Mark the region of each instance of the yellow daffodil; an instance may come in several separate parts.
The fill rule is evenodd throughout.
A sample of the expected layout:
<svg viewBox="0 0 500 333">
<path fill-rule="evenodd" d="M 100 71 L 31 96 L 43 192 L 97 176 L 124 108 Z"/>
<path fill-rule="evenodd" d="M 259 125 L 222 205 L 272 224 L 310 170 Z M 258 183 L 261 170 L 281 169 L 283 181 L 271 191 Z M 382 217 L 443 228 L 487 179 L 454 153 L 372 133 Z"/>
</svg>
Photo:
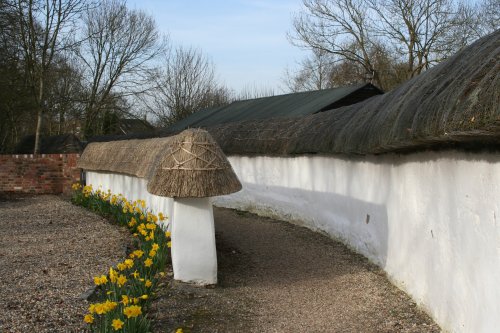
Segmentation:
<svg viewBox="0 0 500 333">
<path fill-rule="evenodd" d="M 144 262 L 145 267 L 150 267 L 153 263 L 153 262 L 151 258 L 147 258 Z"/>
<path fill-rule="evenodd" d="M 122 271 L 126 269 L 127 267 L 127 265 L 123 263 L 119 263 L 117 266 L 117 269 L 120 271 Z"/>
<path fill-rule="evenodd" d="M 137 222 L 135 218 L 133 216 L 128 224 L 129 227 L 132 227 L 137 224 Z"/>
<path fill-rule="evenodd" d="M 134 304 L 138 304 L 139 302 L 139 298 L 134 297 L 132 300 L 132 301 Z"/>
<path fill-rule="evenodd" d="M 148 299 L 148 295 L 147 294 L 143 294 L 145 295 L 140 296 L 141 299 L 146 300 Z"/>
<path fill-rule="evenodd" d="M 141 250 L 136 250 L 134 251 L 133 252 L 134 256 L 138 257 L 136 258 L 141 258 L 143 256 L 144 252 Z"/>
<path fill-rule="evenodd" d="M 130 301 L 129 297 L 127 295 L 123 295 L 121 296 L 122 300 L 121 303 L 125 305 L 128 305 Z"/>
<path fill-rule="evenodd" d="M 156 251 L 158 250 L 160 246 L 156 243 L 153 243 L 152 245 L 152 249 Z"/>
<path fill-rule="evenodd" d="M 96 286 L 101 285 L 107 283 L 108 281 L 107 277 L 104 275 L 99 276 L 101 277 L 96 276 L 95 278 L 94 276 L 94 282 Z"/>
<path fill-rule="evenodd" d="M 112 323 L 111 327 L 112 326 L 115 331 L 119 330 L 123 328 L 124 322 L 119 319 L 113 319 Z"/>
<path fill-rule="evenodd" d="M 88 309 L 90 313 L 91 314 L 96 313 L 95 308 L 95 304 L 91 303 L 93 304 L 90 304 Z"/>
<path fill-rule="evenodd" d="M 94 316 L 93 318 L 92 314 L 86 314 L 84 317 L 84 322 L 87 322 L 85 323 L 90 324 L 94 322 Z"/>
<path fill-rule="evenodd" d="M 171 237 L 171 232 L 170 231 L 166 231 L 165 234 L 166 237 L 169 238 Z"/>
<path fill-rule="evenodd" d="M 145 286 L 148 288 L 152 286 L 152 283 L 149 279 L 145 281 Z"/>
<path fill-rule="evenodd" d="M 155 230 L 157 226 L 155 225 L 157 224 L 152 223 L 148 223 L 146 226 L 147 229 L 151 230 Z"/>
<path fill-rule="evenodd" d="M 102 304 L 105 310 L 105 312 L 109 312 L 113 310 L 117 307 L 118 304 L 116 302 L 108 300 L 105 300 L 107 301 Z"/>
<path fill-rule="evenodd" d="M 161 212 L 158 214 L 160 221 L 162 221 L 166 219 L 166 218 Z"/>
<path fill-rule="evenodd" d="M 106 309 L 102 303 L 96 303 L 94 308 L 95 312 L 95 313 L 100 315 L 105 313 L 106 311 Z"/>
<path fill-rule="evenodd" d="M 110 268 L 109 270 L 109 274 L 110 280 L 112 283 L 116 283 L 118 274 L 117 273 L 113 268 Z"/>
<path fill-rule="evenodd" d="M 151 251 L 150 249 L 149 255 L 150 257 L 154 257 L 156 255 L 156 251 L 152 249 Z"/>
<path fill-rule="evenodd" d="M 135 271 L 133 272 L 135 273 L 130 274 L 136 279 L 140 276 L 137 270 Z"/>
<path fill-rule="evenodd" d="M 128 268 L 130 269 L 131 268 L 134 266 L 134 261 L 131 259 L 126 259 L 124 262 L 124 263 L 127 267 Z"/>
<path fill-rule="evenodd" d="M 141 307 L 136 305 L 132 305 L 132 306 L 125 307 L 123 311 L 124 315 L 128 317 L 126 318 L 131 318 L 136 317 L 142 314 Z"/>
<path fill-rule="evenodd" d="M 127 278 L 123 275 L 120 275 L 117 279 L 117 284 L 121 287 L 127 282 Z"/>
<path fill-rule="evenodd" d="M 182 328 L 178 328 L 175 332 L 176 333 L 183 333 L 183 329 Z"/>
<path fill-rule="evenodd" d="M 170 248 L 171 248 L 172 244 L 172 242 L 170 241 L 168 242 L 167 243 L 167 247 Z"/>
</svg>

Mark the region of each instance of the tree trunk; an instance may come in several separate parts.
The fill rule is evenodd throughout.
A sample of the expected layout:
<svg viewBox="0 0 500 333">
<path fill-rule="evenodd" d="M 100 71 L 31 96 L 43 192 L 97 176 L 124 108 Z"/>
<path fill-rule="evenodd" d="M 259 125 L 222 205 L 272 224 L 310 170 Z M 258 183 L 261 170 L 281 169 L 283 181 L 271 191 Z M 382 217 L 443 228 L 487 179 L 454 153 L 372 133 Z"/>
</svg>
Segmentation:
<svg viewBox="0 0 500 333">
<path fill-rule="evenodd" d="M 37 105 L 38 105 L 37 120 L 37 124 L 35 136 L 35 140 L 34 153 L 35 155 L 40 153 L 41 145 L 41 133 L 43 118 L 43 75 L 41 75 L 40 78 L 39 87 L 39 91 Z"/>
</svg>

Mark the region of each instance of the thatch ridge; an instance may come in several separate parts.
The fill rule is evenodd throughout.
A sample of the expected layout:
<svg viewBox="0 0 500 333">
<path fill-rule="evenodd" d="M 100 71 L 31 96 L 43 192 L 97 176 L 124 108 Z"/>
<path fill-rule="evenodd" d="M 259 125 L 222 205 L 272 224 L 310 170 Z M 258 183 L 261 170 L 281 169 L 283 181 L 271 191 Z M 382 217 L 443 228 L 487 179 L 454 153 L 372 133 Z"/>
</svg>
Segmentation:
<svg viewBox="0 0 500 333">
<path fill-rule="evenodd" d="M 150 193 L 170 197 L 206 197 L 229 194 L 241 190 L 241 185 L 229 162 L 220 148 L 207 131 L 191 129 L 184 131 L 178 135 L 171 137 L 170 151 L 161 158 L 149 180 L 147 188 Z"/>
<path fill-rule="evenodd" d="M 313 153 L 332 154 L 375 154 L 398 151 L 412 151 L 438 147 L 458 147 L 472 145 L 479 146 L 486 145 L 500 147 L 500 29 L 494 33 L 479 40 L 446 61 L 432 68 L 384 95 L 376 96 L 357 104 L 300 118 L 273 119 L 225 124 L 207 128 L 226 154 L 248 154 L 280 155 Z"/>
</svg>

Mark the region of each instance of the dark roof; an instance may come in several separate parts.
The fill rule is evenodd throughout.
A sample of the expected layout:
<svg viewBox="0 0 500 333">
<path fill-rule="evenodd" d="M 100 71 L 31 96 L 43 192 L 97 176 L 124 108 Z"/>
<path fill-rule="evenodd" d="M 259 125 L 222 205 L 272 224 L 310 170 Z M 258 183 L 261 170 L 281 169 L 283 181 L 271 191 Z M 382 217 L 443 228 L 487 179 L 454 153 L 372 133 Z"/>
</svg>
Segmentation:
<svg viewBox="0 0 500 333">
<path fill-rule="evenodd" d="M 149 131 L 155 128 L 151 124 L 145 120 L 139 119 L 120 119 L 118 120 L 117 129 L 118 134 L 128 134 Z"/>
<path fill-rule="evenodd" d="M 376 95 L 382 94 L 383 92 L 371 84 L 361 84 L 357 85 L 315 91 L 294 93 L 268 97 L 238 101 L 232 103 L 226 106 L 202 110 L 197 112 L 173 125 L 168 128 L 168 132 L 176 132 L 191 127 L 206 127 L 233 122 L 283 117 L 299 117 L 337 108 L 343 106 L 357 103 Z"/>
<path fill-rule="evenodd" d="M 205 119 L 216 113 L 221 110 L 228 106 L 220 106 L 217 107 L 205 109 L 198 111 L 168 127 L 168 132 L 179 132 L 185 129 L 190 127 L 194 127 Z"/>
<path fill-rule="evenodd" d="M 41 145 L 40 154 L 56 154 L 77 153 L 81 153 L 83 150 L 83 144 L 75 135 L 71 134 L 62 134 L 64 135 L 46 136 L 41 136 Z M 29 135 L 22 138 L 15 148 L 14 154 L 33 154 L 35 142 L 35 135 Z"/>
</svg>

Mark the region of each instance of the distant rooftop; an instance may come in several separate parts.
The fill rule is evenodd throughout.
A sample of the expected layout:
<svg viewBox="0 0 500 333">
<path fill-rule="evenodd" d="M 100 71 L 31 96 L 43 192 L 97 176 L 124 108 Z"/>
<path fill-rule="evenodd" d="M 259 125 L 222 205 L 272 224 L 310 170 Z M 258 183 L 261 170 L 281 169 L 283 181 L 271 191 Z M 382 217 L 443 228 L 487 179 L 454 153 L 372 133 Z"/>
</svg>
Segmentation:
<svg viewBox="0 0 500 333">
<path fill-rule="evenodd" d="M 123 134 L 125 135 L 135 133 L 146 132 L 154 129 L 154 128 L 150 123 L 145 120 L 139 119 L 132 119 L 128 118 L 130 119 L 119 119 L 117 123 L 116 135 L 117 134 Z"/>
<path fill-rule="evenodd" d="M 205 127 L 240 121 L 284 117 L 298 117 L 338 108 L 344 106 L 354 104 L 376 95 L 383 94 L 381 90 L 371 84 L 362 84 L 351 86 L 306 92 L 302 92 L 247 100 L 237 101 L 225 106 L 201 110 L 174 124 L 167 129 L 170 132 L 180 131 L 187 128 L 200 127 Z"/>
</svg>

